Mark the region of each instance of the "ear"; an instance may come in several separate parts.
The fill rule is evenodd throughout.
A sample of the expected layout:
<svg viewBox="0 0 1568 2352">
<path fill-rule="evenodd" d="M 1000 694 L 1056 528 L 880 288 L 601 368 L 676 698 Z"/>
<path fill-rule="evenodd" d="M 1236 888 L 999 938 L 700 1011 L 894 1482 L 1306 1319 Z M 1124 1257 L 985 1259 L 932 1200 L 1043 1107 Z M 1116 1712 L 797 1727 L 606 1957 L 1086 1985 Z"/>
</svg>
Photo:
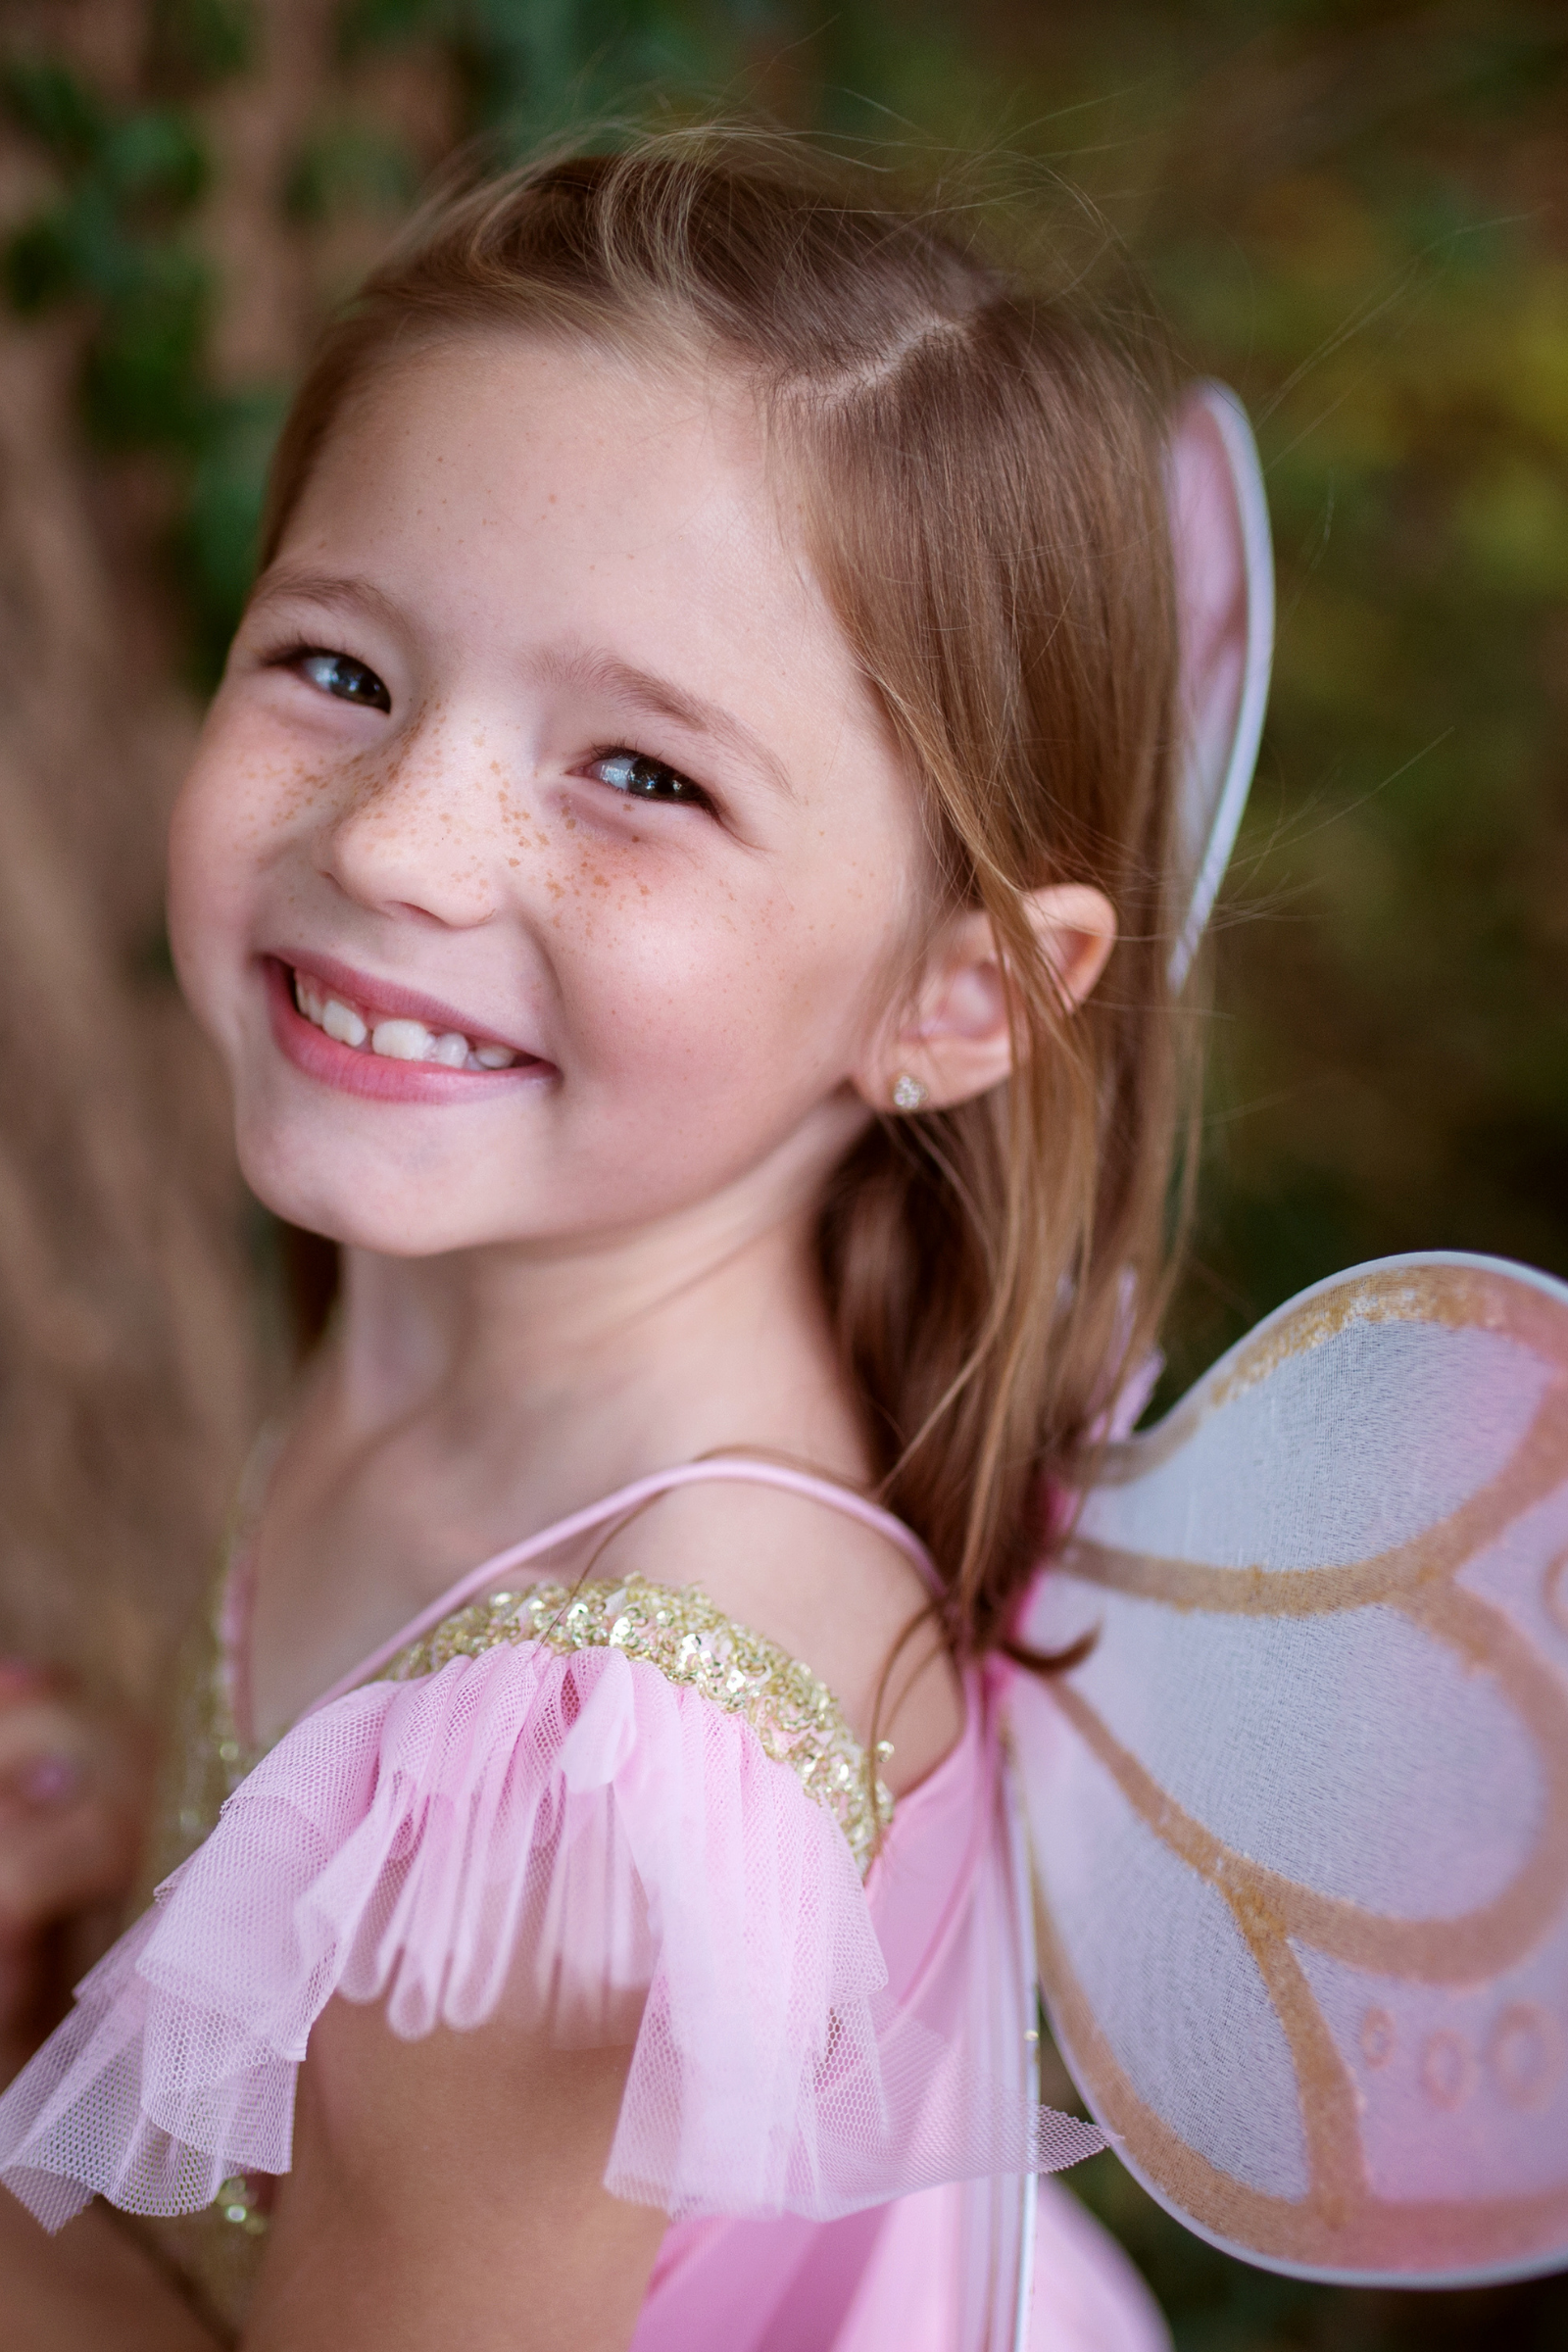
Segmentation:
<svg viewBox="0 0 1568 2352">
<path fill-rule="evenodd" d="M 866 1067 L 856 1079 L 858 1092 L 876 1108 L 890 1107 L 901 1078 L 924 1090 L 919 1107 L 944 1108 L 971 1100 L 1005 1080 L 1013 1064 L 1006 988 L 988 915 L 964 909 L 947 919 L 933 944 L 913 1002 L 904 1019 L 880 1039 Z M 1056 885 L 1032 893 L 1027 903 L 1032 928 L 1068 1006 L 1077 1007 L 1096 985 L 1116 939 L 1116 916 L 1106 896 L 1087 885 Z"/>
</svg>

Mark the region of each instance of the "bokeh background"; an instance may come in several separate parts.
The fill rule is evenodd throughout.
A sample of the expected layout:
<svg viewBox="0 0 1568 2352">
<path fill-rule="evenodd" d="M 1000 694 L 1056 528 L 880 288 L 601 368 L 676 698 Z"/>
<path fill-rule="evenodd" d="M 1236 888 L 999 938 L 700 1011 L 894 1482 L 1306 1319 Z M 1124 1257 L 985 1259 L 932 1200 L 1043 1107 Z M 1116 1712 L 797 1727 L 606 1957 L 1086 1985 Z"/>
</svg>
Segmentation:
<svg viewBox="0 0 1568 2352">
<path fill-rule="evenodd" d="M 1568 32 L 1561 2 L 1382 6 L 1374 0 L 8 0 L 0 17 L 0 1645 L 52 1656 L 136 1706 L 156 1707 L 174 1633 L 203 1582 L 242 1449 L 285 1359 L 272 1240 L 233 1178 L 218 1076 L 174 996 L 161 925 L 162 820 L 241 599 L 270 439 L 309 340 L 448 153 L 481 132 L 505 155 L 572 123 L 658 106 L 678 119 L 720 105 L 896 149 L 1005 152 L 1013 185 L 1063 178 L 1090 196 L 1167 306 L 1192 367 L 1237 385 L 1255 417 L 1270 485 L 1280 578 L 1279 664 L 1259 778 L 1220 919 L 1200 1235 L 1170 1336 L 1172 1389 L 1293 1290 L 1359 1258 L 1423 1246 L 1499 1250 L 1568 1274 Z M 1554 2281 L 1452 2297 L 1330 2292 L 1243 2271 L 1177 2230 L 1104 2157 L 1072 2179 L 1145 2266 L 1185 2352 L 1563 2345 L 1568 2285 Z"/>
</svg>

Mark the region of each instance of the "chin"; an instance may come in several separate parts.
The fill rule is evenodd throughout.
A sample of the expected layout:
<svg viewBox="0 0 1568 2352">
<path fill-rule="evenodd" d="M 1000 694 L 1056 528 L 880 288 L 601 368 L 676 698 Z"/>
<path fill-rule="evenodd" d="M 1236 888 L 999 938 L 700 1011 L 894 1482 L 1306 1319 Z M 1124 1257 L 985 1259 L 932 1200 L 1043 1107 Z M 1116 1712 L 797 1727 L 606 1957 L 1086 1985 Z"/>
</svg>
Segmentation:
<svg viewBox="0 0 1568 2352">
<path fill-rule="evenodd" d="M 290 1152 L 271 1129 L 258 1132 L 242 1121 L 237 1132 L 237 1157 L 246 1185 L 266 1208 L 284 1221 L 342 1245 L 389 1256 L 421 1257 L 469 1246 L 474 1238 L 454 1202 L 452 1186 L 431 1186 L 442 1203 L 410 1197 L 409 1188 L 347 1166 L 338 1158 L 324 1166 L 316 1155 Z"/>
</svg>

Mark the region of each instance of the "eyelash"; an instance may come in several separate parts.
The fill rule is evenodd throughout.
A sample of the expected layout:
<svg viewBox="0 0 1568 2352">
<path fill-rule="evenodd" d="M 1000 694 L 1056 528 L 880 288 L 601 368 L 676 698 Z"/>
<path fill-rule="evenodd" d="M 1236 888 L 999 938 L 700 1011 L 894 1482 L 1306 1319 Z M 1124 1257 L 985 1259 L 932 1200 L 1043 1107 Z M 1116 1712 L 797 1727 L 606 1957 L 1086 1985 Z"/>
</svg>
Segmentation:
<svg viewBox="0 0 1568 2352">
<path fill-rule="evenodd" d="M 587 764 L 590 772 L 620 762 L 628 772 L 624 781 L 616 785 L 602 777 L 609 788 L 627 800 L 659 801 L 665 805 L 696 807 L 710 814 L 715 810 L 711 797 L 691 778 L 663 760 L 621 744 L 597 753 Z M 270 665 L 299 670 L 307 661 L 340 663 L 373 681 L 380 694 L 387 697 L 387 706 L 374 702 L 370 696 L 355 694 L 332 695 L 331 687 L 316 679 L 309 680 L 320 693 L 361 708 L 382 709 L 389 706 L 390 696 L 380 676 L 357 657 L 301 641 L 270 657 Z M 670 779 L 676 790 L 658 793 L 645 789 L 649 773 Z M 633 780 L 637 770 L 643 771 L 643 785 Z"/>
<path fill-rule="evenodd" d="M 658 801 L 666 806 L 690 806 L 713 813 L 713 803 L 702 787 L 664 760 L 621 745 L 599 753 L 587 763 L 590 773 L 620 762 L 629 770 L 654 771 L 672 780 L 678 791 L 667 795 L 658 794 L 641 789 L 629 779 L 619 784 L 612 784 L 604 777 L 607 787 L 628 801 Z"/>
<path fill-rule="evenodd" d="M 312 644 L 300 643 L 271 657 L 272 665 L 300 670 L 310 661 L 343 665 L 347 669 L 358 672 L 370 681 L 383 700 L 378 702 L 369 694 L 333 694 L 331 688 L 318 679 L 308 680 L 317 690 L 353 707 L 373 709 L 385 712 L 390 710 L 390 691 L 377 673 L 366 662 L 341 651 Z"/>
</svg>

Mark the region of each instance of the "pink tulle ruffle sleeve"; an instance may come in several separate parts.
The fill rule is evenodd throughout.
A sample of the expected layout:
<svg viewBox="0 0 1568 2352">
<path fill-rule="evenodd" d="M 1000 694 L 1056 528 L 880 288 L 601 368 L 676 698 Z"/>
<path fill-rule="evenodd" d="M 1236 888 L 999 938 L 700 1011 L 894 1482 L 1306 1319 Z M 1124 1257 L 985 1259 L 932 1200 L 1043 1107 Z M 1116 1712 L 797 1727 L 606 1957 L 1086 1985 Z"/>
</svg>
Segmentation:
<svg viewBox="0 0 1568 2352">
<path fill-rule="evenodd" d="M 288 2171 L 295 2080 L 313 2025 L 331 1996 L 384 2002 L 391 2030 L 407 2039 L 502 2016 L 569 2043 L 635 2044 L 605 2185 L 676 2216 L 803 2214 L 823 2220 L 944 2178 L 1065 2161 L 1040 2134 L 1068 2121 L 989 2093 L 962 2054 L 893 2003 L 867 1900 L 843 1833 L 744 1722 L 614 1648 L 559 1653 L 528 1642 L 455 1660 L 423 1681 L 360 1688 L 297 1725 L 244 1782 L 206 1843 L 161 1886 L 156 1903 L 81 1984 L 74 2011 L 0 2101 L 0 2177 L 48 2228 L 58 2227 L 96 2193 L 132 2212 L 195 2211 L 234 2173 Z"/>
</svg>

